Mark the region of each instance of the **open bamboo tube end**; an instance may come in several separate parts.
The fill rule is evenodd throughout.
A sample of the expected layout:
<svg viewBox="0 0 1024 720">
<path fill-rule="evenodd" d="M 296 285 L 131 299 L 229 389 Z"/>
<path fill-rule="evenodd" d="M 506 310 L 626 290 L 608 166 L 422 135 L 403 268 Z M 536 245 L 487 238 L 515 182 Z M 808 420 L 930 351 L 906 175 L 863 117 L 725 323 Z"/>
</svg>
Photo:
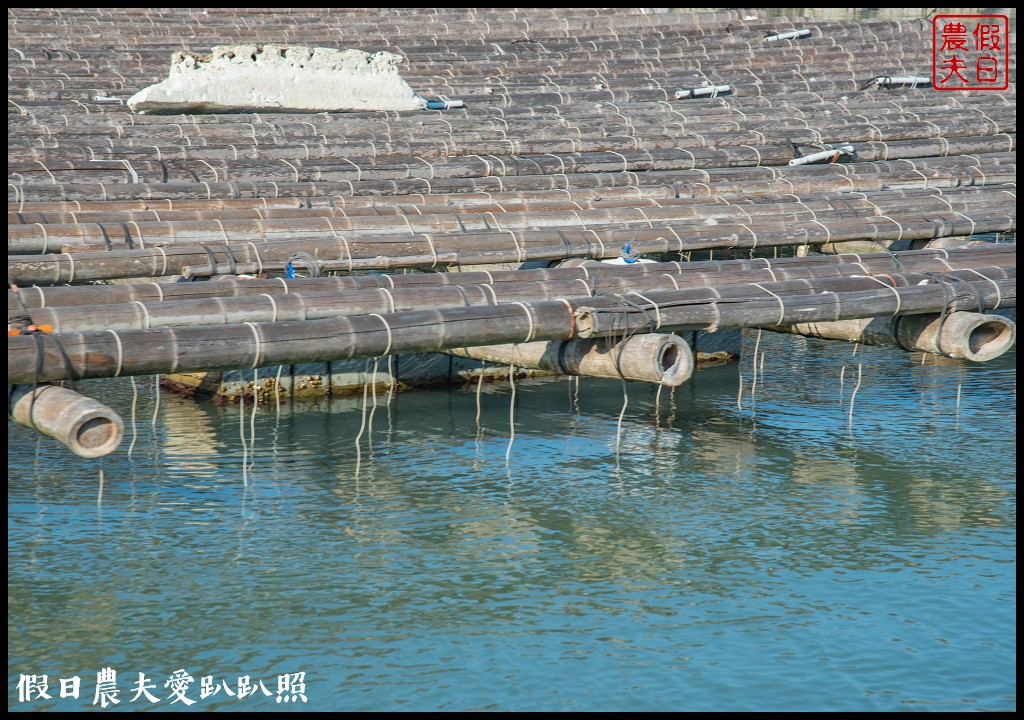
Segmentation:
<svg viewBox="0 0 1024 720">
<path fill-rule="evenodd" d="M 104 456 L 114 451 L 120 444 L 123 438 L 123 423 L 120 417 L 107 408 L 96 408 L 84 412 L 76 418 L 68 434 L 68 440 L 60 440 L 79 456 L 90 458 Z"/>
<path fill-rule="evenodd" d="M 575 374 L 645 381 L 672 387 L 679 386 L 691 377 L 695 366 L 693 354 L 688 344 L 681 337 L 671 334 L 640 334 L 623 339 L 607 338 L 568 341 L 563 351 L 562 364 Z"/>
<path fill-rule="evenodd" d="M 659 384 L 672 387 L 678 386 L 690 379 L 694 370 L 695 362 L 692 351 L 688 344 L 678 336 L 665 334 L 661 335 L 638 336 L 630 340 L 641 341 L 652 344 L 657 350 L 656 358 L 657 370 L 661 372 L 661 377 Z"/>
<path fill-rule="evenodd" d="M 1015 322 L 999 315 L 964 312 L 954 312 L 947 315 L 944 320 L 938 314 L 904 316 L 898 326 L 899 339 L 902 345 L 950 357 L 966 359 L 975 362 L 985 362 L 1001 356 L 1011 348 L 1015 341 Z"/>
<path fill-rule="evenodd" d="M 691 377 L 695 367 L 693 352 L 685 340 L 674 334 L 642 334 L 624 338 L 593 338 L 482 346 L 453 349 L 447 352 L 460 356 L 541 369 L 569 375 L 587 376 L 641 381 L 675 387 L 687 381 Z"/>
<path fill-rule="evenodd" d="M 38 386 L 16 385 L 9 404 L 10 415 L 18 423 L 54 438 L 80 457 L 91 458 L 104 456 L 114 451 L 120 444 L 123 438 L 123 421 L 115 411 L 95 400 L 59 386 L 43 384 Z"/>
</svg>

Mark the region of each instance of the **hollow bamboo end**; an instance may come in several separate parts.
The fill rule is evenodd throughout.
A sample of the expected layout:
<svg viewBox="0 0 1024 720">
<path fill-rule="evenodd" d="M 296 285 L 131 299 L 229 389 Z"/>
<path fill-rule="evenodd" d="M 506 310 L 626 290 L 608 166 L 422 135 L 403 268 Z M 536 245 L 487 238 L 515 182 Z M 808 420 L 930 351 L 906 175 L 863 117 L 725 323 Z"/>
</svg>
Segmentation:
<svg viewBox="0 0 1024 720">
<path fill-rule="evenodd" d="M 968 313 L 954 313 L 947 320 L 942 329 L 942 348 L 952 346 L 959 357 L 976 362 L 985 362 L 1001 356 L 1011 348 L 1015 341 L 1015 323 L 1009 319 L 996 315 Z"/>
<path fill-rule="evenodd" d="M 607 356 L 614 360 L 616 374 L 629 379 L 651 382 L 671 387 L 679 386 L 691 377 L 695 367 L 695 362 L 691 348 L 681 337 L 671 334 L 644 334 L 634 336 L 619 342 L 605 341 L 608 345 Z"/>
<path fill-rule="evenodd" d="M 944 317 L 938 314 L 902 317 L 898 330 L 899 338 L 903 346 L 953 358 L 969 360 L 973 362 L 985 362 L 1001 356 L 1011 348 L 1015 341 L 1015 322 L 999 315 L 968 312 L 953 312 Z"/>
<path fill-rule="evenodd" d="M 68 431 L 66 439 L 59 438 L 72 452 L 81 457 L 92 458 L 105 456 L 116 450 L 123 438 L 124 429 L 122 419 L 113 411 L 96 409 L 79 416 Z"/>
<path fill-rule="evenodd" d="M 657 355 L 657 362 L 662 374 L 660 384 L 671 387 L 677 387 L 690 379 L 694 370 L 695 362 L 692 351 L 687 343 L 676 335 L 664 336 Z"/>
<path fill-rule="evenodd" d="M 101 457 L 114 451 L 120 444 L 123 438 L 123 421 L 115 411 L 93 399 L 79 394 L 69 389 L 49 384 L 35 385 L 16 385 L 10 396 L 9 412 L 12 418 L 20 424 L 57 440 L 78 456 L 86 458 Z"/>
</svg>

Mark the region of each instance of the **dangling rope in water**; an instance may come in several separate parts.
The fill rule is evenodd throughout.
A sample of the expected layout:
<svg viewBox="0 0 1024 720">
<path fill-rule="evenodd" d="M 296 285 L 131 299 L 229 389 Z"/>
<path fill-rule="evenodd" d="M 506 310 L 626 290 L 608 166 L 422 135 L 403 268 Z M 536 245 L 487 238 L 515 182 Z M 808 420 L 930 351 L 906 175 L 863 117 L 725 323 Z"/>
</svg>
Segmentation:
<svg viewBox="0 0 1024 720">
<path fill-rule="evenodd" d="M 245 431 L 245 414 L 244 409 L 245 395 L 244 386 L 240 395 L 239 416 L 239 433 L 242 446 L 242 463 L 243 487 L 248 487 L 248 479 L 247 475 L 248 463 L 248 449 Z"/>
<path fill-rule="evenodd" d="M 481 403 L 482 387 L 484 379 L 484 374 L 486 367 L 486 363 L 482 363 L 481 366 L 476 389 L 476 419 L 475 417 L 478 439 L 482 432 L 481 421 L 481 416 L 482 408 Z"/>
<path fill-rule="evenodd" d="M 259 399 L 258 376 L 258 370 L 254 370 L 253 392 L 254 396 L 254 401 L 250 419 L 250 445 L 253 449 L 253 467 L 255 460 L 255 422 Z"/>
<path fill-rule="evenodd" d="M 160 374 L 154 376 L 154 395 L 155 399 L 153 416 L 152 421 L 152 427 L 155 433 L 156 429 L 157 419 L 160 406 L 160 391 L 159 382 Z"/>
<path fill-rule="evenodd" d="M 615 450 L 617 464 L 621 444 L 622 424 L 625 413 L 628 406 L 628 391 L 625 379 L 624 378 L 620 378 L 623 394 L 623 403 L 618 417 L 617 424 Z"/>
<path fill-rule="evenodd" d="M 475 453 L 473 464 L 474 471 L 480 468 L 482 444 L 483 430 L 481 419 L 482 406 L 481 402 L 483 381 L 486 368 L 486 362 L 482 362 L 479 370 L 479 374 L 475 393 L 476 407 L 476 415 L 475 419 L 476 429 L 476 433 L 474 441 Z"/>
<path fill-rule="evenodd" d="M 280 412 L 280 380 L 283 370 L 283 365 L 279 365 L 277 374 L 275 378 L 274 386 L 275 402 L 275 414 L 279 416 Z"/>
<path fill-rule="evenodd" d="M 377 407 L 377 377 L 379 366 L 379 358 L 374 358 L 371 380 L 372 394 L 372 404 L 368 422 L 368 434 L 367 438 L 368 448 L 372 456 L 373 449 L 372 432 L 374 417 Z"/>
<path fill-rule="evenodd" d="M 130 376 L 132 391 L 131 416 L 131 421 L 132 439 L 127 451 L 127 457 L 131 460 L 133 449 L 137 439 L 136 416 L 136 411 L 138 396 L 138 391 L 135 376 Z"/>
<path fill-rule="evenodd" d="M 858 362 L 857 377 L 857 383 L 851 395 L 848 418 L 848 426 L 852 432 L 852 424 L 854 401 L 861 384 L 862 372 L 862 364 Z"/>
<path fill-rule="evenodd" d="M 358 480 L 361 464 L 361 440 L 366 424 L 366 409 L 368 390 L 367 386 L 364 382 L 363 389 L 363 395 L 361 415 L 361 422 L 359 430 L 355 439 L 356 461 L 355 475 Z"/>
<path fill-rule="evenodd" d="M 397 374 L 397 363 L 394 355 L 388 355 L 389 392 L 386 405 L 388 413 L 387 415 L 388 421 L 388 434 L 387 436 L 389 444 L 392 440 L 393 434 L 392 401 L 399 382 Z"/>
<path fill-rule="evenodd" d="M 510 428 L 510 433 L 509 440 L 505 455 L 506 468 L 510 467 L 509 466 L 511 449 L 515 438 L 515 416 L 514 418 L 516 395 L 515 376 L 515 368 L 514 364 L 509 364 L 509 376 L 511 392 L 509 416 Z"/>
<path fill-rule="evenodd" d="M 758 360 L 759 346 L 761 339 L 762 332 L 761 328 L 758 328 L 752 362 L 753 370 L 751 390 L 752 409 L 756 404 L 756 392 L 758 376 Z"/>
</svg>

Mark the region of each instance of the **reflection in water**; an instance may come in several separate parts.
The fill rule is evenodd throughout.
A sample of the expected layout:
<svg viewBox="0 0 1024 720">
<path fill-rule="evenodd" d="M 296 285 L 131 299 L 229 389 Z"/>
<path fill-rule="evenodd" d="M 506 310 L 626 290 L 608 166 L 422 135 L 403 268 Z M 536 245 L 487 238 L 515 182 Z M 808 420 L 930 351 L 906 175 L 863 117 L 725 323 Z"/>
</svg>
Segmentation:
<svg viewBox="0 0 1024 720">
<path fill-rule="evenodd" d="M 911 707 L 1015 708 L 1015 513 L 1015 369 L 1013 356 L 983 366 L 925 362 L 919 356 L 763 333 L 754 388 L 751 344 L 742 365 L 704 370 L 672 393 L 629 383 L 624 414 L 622 384 L 590 379 L 521 383 L 515 395 L 515 440 L 506 465 L 512 396 L 506 384 L 462 391 L 432 391 L 339 399 L 256 411 L 162 396 L 156 407 L 152 378 L 140 381 L 134 454 L 82 462 L 19 427 L 9 427 L 9 673 L 81 674 L 84 697 L 18 705 L 15 680 L 9 684 L 9 706 L 18 709 L 91 707 L 90 675 L 109 665 L 131 673 L 263 677 L 273 693 L 278 673 L 306 671 L 309 709 L 373 710 L 900 709 Z M 132 395 L 125 383 L 96 380 L 90 390 L 129 418 Z M 272 698 L 237 701 L 221 695 L 199 700 L 203 709 L 277 709 Z M 851 370 L 863 367 L 852 426 L 848 423 Z M 739 371 L 748 385 L 742 410 L 736 404 Z M 99 468 L 105 469 L 103 503 L 95 502 Z"/>
</svg>

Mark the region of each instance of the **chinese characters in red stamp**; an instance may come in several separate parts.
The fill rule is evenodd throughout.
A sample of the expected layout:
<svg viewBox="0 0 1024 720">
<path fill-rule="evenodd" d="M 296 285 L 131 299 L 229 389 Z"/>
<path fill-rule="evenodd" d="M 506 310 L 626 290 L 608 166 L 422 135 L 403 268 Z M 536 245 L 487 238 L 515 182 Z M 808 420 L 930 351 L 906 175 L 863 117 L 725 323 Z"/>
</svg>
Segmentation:
<svg viewBox="0 0 1024 720">
<path fill-rule="evenodd" d="M 1009 84 L 1008 16 L 1002 15 L 936 15 L 933 19 L 933 55 L 932 78 L 933 87 L 938 90 L 1006 90 Z"/>
</svg>

